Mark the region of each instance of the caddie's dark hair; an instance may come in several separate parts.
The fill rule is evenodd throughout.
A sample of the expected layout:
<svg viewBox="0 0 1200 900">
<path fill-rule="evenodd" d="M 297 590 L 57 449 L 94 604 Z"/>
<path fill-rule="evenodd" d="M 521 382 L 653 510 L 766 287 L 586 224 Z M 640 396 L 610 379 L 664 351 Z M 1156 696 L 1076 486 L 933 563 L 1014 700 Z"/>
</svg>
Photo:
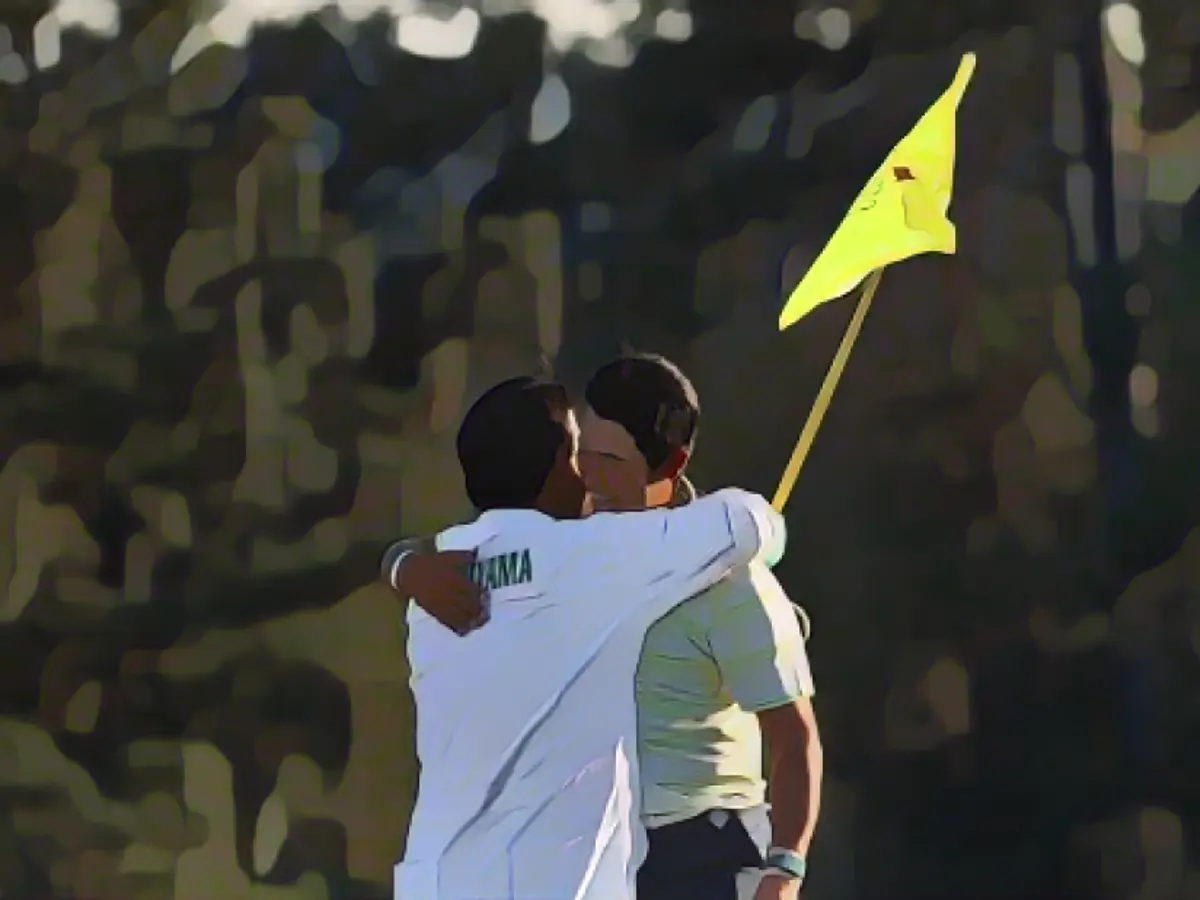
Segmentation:
<svg viewBox="0 0 1200 900">
<path fill-rule="evenodd" d="M 660 468 L 678 450 L 692 451 L 698 429 L 700 412 L 698 396 L 692 384 L 679 368 L 663 357 L 652 354 L 637 353 L 626 355 L 603 366 L 592 377 L 585 390 L 586 403 L 597 416 L 621 425 L 629 432 L 652 471 Z"/>
<path fill-rule="evenodd" d="M 557 456 L 566 438 L 566 418 L 570 408 L 568 393 L 562 385 L 555 382 L 523 376 L 501 382 L 484 393 L 469 409 L 458 431 L 456 447 L 469 499 L 480 511 L 509 508 L 533 508 L 554 466 Z"/>
</svg>

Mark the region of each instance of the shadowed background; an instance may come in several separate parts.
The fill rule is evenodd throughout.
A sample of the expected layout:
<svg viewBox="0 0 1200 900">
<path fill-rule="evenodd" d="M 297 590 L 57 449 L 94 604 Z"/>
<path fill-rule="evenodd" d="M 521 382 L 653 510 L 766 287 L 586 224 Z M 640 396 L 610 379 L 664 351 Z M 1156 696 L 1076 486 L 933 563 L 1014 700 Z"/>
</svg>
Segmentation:
<svg viewBox="0 0 1200 900">
<path fill-rule="evenodd" d="M 785 2 L 540 0 L 469 8 L 424 2 L 164 4 L 32 0 L 0 9 L 0 893 L 4 900 L 346 900 L 390 897 L 390 868 L 401 853 L 415 777 L 401 607 L 373 581 L 380 549 L 399 534 L 427 533 L 469 514 L 452 449 L 464 405 L 495 380 L 549 365 L 572 386 L 624 346 L 666 353 L 696 380 L 705 416 L 694 472 L 698 484 L 772 490 L 854 303 L 831 303 L 781 336 L 774 327 L 782 301 L 886 152 L 949 81 L 962 51 L 976 49 L 981 64 L 959 115 L 958 257 L 918 259 L 889 272 L 789 509 L 792 542 L 780 578 L 809 611 L 829 774 L 810 890 L 813 900 L 1182 900 L 1200 897 L 1200 704 L 1199 355 L 1200 12 L 1187 0 L 1103 6 L 1088 0 L 857 0 L 843 7 Z"/>
</svg>

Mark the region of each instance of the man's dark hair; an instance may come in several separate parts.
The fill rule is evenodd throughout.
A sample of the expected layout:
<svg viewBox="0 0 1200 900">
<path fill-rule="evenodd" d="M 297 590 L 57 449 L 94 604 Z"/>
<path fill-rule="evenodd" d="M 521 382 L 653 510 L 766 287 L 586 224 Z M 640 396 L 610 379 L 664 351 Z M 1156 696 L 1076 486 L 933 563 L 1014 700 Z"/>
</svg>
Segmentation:
<svg viewBox="0 0 1200 900">
<path fill-rule="evenodd" d="M 620 424 L 631 435 L 651 470 L 658 470 L 677 450 L 691 451 L 696 437 L 700 413 L 698 397 L 691 383 L 678 367 L 661 356 L 641 353 L 626 355 L 600 368 L 592 377 L 585 390 L 585 399 L 592 411 L 601 418 Z"/>
<path fill-rule="evenodd" d="M 565 420 L 570 407 L 567 391 L 558 383 L 530 377 L 516 377 L 497 384 L 482 395 L 467 412 L 457 434 L 456 447 L 469 499 L 478 510 L 533 507 L 554 467 L 557 455 L 566 437 Z"/>
</svg>

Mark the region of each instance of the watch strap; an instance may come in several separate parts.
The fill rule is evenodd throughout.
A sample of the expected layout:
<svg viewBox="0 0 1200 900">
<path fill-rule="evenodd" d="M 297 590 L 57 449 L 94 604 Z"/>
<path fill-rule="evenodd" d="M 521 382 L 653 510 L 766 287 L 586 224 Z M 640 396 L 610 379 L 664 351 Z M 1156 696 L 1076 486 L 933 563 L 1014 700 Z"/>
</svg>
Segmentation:
<svg viewBox="0 0 1200 900">
<path fill-rule="evenodd" d="M 777 871 L 799 880 L 804 881 L 807 871 L 807 866 L 805 858 L 796 852 L 783 848 L 771 847 L 766 856 L 764 864 L 765 868 Z"/>
</svg>

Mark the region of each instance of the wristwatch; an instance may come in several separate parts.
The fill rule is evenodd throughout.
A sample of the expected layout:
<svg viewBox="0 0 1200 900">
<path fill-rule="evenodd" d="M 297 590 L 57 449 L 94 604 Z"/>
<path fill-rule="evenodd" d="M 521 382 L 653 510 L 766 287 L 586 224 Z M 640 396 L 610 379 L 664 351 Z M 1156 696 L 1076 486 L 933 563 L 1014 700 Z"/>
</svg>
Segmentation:
<svg viewBox="0 0 1200 900">
<path fill-rule="evenodd" d="M 805 858 L 796 852 L 781 847 L 771 847 L 768 851 L 764 863 L 764 869 L 773 873 L 782 875 L 803 882 L 806 875 L 807 867 Z"/>
<path fill-rule="evenodd" d="M 436 552 L 436 546 L 429 538 L 410 538 L 400 540 L 389 546 L 385 552 L 381 561 L 381 574 L 385 582 L 395 590 L 399 590 L 398 581 L 401 566 L 406 559 L 416 554 L 432 552 Z"/>
</svg>

